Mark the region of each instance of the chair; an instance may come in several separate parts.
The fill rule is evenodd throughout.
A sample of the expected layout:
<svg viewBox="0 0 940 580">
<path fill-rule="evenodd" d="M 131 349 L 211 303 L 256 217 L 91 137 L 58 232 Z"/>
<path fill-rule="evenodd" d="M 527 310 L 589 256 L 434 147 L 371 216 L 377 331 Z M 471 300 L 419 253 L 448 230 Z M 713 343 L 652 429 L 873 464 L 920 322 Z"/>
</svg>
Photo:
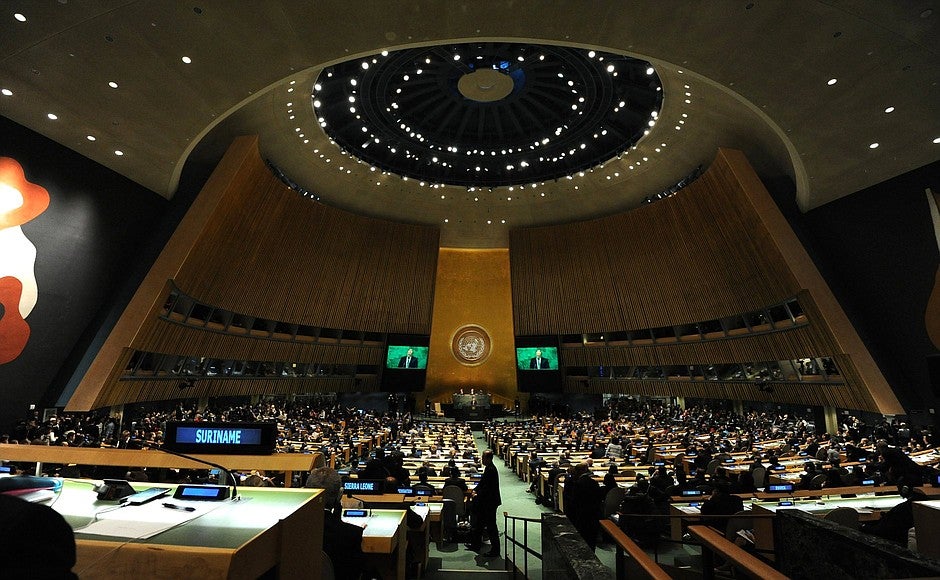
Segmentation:
<svg viewBox="0 0 940 580">
<path fill-rule="evenodd" d="M 444 413 L 440 402 L 435 402 L 434 405 L 434 412 L 437 417 L 444 417 Z"/>
<path fill-rule="evenodd" d="M 466 518 L 467 513 L 465 497 L 465 492 L 459 487 L 455 485 L 445 485 L 442 491 L 442 496 L 445 500 L 449 499 L 453 501 L 455 505 L 456 519 L 460 521 Z"/>
<path fill-rule="evenodd" d="M 716 458 L 711 460 L 707 465 L 706 470 L 706 474 L 710 476 L 714 475 L 718 467 L 722 464 L 721 460 Z"/>
<path fill-rule="evenodd" d="M 455 541 L 457 526 L 456 502 L 452 499 L 444 499 L 441 512 L 441 524 L 442 542 L 449 543 Z"/>
<path fill-rule="evenodd" d="M 762 467 L 756 467 L 751 470 L 751 472 L 754 482 L 754 486 L 757 488 L 766 488 L 766 468 L 761 466 Z"/>
<path fill-rule="evenodd" d="M 727 520 L 727 526 L 725 532 L 725 537 L 730 541 L 734 542 L 738 536 L 738 531 L 743 530 L 750 530 L 754 528 L 753 518 L 740 516 L 749 516 L 751 512 L 745 510 L 737 512 L 733 516 Z"/>
<path fill-rule="evenodd" d="M 334 568 L 331 560 L 329 556 L 323 551 L 321 554 L 322 559 L 321 574 L 321 580 L 335 580 L 335 575 Z"/>
<path fill-rule="evenodd" d="M 860 526 L 858 512 L 854 509 L 850 507 L 838 507 L 825 515 L 823 519 L 833 522 L 851 529 L 858 530 Z"/>
<path fill-rule="evenodd" d="M 814 490 L 818 490 L 822 489 L 823 485 L 826 481 L 827 478 L 825 474 L 820 474 L 813 477 L 810 481 L 809 488 Z"/>
<path fill-rule="evenodd" d="M 607 518 L 618 511 L 621 503 L 625 494 L 625 490 L 618 486 L 617 486 L 610 489 L 605 496 L 603 510 L 603 517 Z"/>
</svg>

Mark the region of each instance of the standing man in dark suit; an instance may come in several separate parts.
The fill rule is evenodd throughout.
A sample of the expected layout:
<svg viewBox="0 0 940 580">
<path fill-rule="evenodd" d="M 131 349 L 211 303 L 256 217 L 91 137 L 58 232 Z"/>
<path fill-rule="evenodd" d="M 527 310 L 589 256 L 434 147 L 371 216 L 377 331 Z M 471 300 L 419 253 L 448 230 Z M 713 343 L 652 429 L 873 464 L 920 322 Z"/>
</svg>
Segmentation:
<svg viewBox="0 0 940 580">
<path fill-rule="evenodd" d="M 550 369 L 550 364 L 548 360 L 542 357 L 542 351 L 537 349 L 535 355 L 530 361 L 530 369 Z"/>
<path fill-rule="evenodd" d="M 398 364 L 398 368 L 418 368 L 418 359 L 414 356 L 413 349 L 409 348 L 405 356 L 401 357 Z"/>
<path fill-rule="evenodd" d="M 466 547 L 473 551 L 479 551 L 482 547 L 482 538 L 484 529 L 486 529 L 490 540 L 491 549 L 487 556 L 496 557 L 500 556 L 499 535 L 496 517 L 497 508 L 501 503 L 498 474 L 493 461 L 493 451 L 487 448 L 482 455 L 482 461 L 484 469 L 481 479 L 474 490 L 472 497 L 472 509 L 473 515 L 471 541 Z"/>
</svg>

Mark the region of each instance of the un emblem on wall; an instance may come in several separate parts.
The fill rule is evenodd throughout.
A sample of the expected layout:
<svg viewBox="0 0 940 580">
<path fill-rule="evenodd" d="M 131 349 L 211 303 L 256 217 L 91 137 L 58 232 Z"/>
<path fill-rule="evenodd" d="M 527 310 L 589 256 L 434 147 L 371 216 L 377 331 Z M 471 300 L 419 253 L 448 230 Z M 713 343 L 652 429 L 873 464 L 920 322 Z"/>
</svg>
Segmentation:
<svg viewBox="0 0 940 580">
<path fill-rule="evenodd" d="M 476 325 L 468 325 L 460 328 L 456 331 L 452 339 L 452 351 L 456 359 L 464 365 L 472 366 L 480 364 L 485 361 L 491 351 L 491 339 L 484 329 Z"/>
</svg>

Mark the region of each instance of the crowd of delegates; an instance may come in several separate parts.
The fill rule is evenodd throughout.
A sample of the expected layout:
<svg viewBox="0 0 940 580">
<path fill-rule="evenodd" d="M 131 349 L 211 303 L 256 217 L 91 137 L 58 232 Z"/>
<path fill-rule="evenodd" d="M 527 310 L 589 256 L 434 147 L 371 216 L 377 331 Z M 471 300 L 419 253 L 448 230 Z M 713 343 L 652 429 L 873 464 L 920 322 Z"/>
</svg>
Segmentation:
<svg viewBox="0 0 940 580">
<path fill-rule="evenodd" d="M 529 465 L 536 502 L 550 504 L 556 500 L 550 495 L 559 476 L 565 473 L 564 512 L 593 548 L 606 496 L 617 485 L 618 465 L 648 466 L 626 490 L 619 512 L 634 515 L 667 514 L 670 497 L 681 496 L 683 490 L 701 490 L 708 498 L 701 507 L 702 515 L 729 515 L 741 510 L 744 504 L 738 494 L 748 494 L 766 486 L 774 466 L 795 461 L 804 468 L 794 488 L 813 489 L 858 485 L 867 480 L 908 489 L 936 480 L 936 469 L 916 464 L 908 454 L 937 447 L 937 440 L 931 427 L 919 429 L 883 420 L 869 426 L 857 417 L 847 416 L 836 433 L 829 434 L 817 429 L 808 419 L 788 414 L 748 411 L 741 414 L 700 405 L 685 409 L 658 403 L 620 400 L 610 405 L 605 416 L 539 416 L 527 421 L 491 427 L 491 433 L 506 443 L 524 444 L 530 450 Z M 655 541 L 666 519 L 634 519 L 640 541 Z M 665 465 L 653 466 L 654 455 L 663 444 L 674 444 L 683 450 Z M 731 470 L 712 463 L 730 456 L 745 457 L 749 468 Z M 538 495 L 537 474 L 544 474 L 548 482 L 546 495 Z M 602 482 L 593 474 L 599 467 L 610 466 Z M 722 529 L 727 519 L 713 519 L 708 522 Z M 848 470 L 842 463 L 857 463 Z"/>
</svg>

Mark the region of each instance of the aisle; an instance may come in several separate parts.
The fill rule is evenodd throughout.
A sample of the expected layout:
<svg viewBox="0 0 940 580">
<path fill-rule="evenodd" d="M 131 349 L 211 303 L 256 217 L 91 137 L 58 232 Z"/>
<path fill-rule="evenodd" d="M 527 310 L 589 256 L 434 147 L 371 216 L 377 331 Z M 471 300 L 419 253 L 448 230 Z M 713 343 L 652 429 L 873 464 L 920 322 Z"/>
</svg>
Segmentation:
<svg viewBox="0 0 940 580">
<path fill-rule="evenodd" d="M 439 546 L 433 542 L 430 547 L 430 560 L 428 570 L 424 577 L 429 580 L 489 577 L 497 577 L 504 568 L 506 551 L 504 545 L 499 546 L 504 557 L 492 558 L 482 556 L 466 549 L 462 543 L 453 543 Z M 542 514 L 551 510 L 535 503 L 533 495 L 526 492 L 529 484 L 521 481 L 500 458 L 494 460 L 499 475 L 502 504 L 498 511 L 498 522 L 502 543 L 504 536 L 504 512 L 514 516 L 538 519 Z M 533 549 L 541 553 L 540 525 L 530 523 L 528 544 Z M 541 560 L 529 557 L 530 578 L 541 578 Z M 482 433 L 473 433 L 478 450 L 482 453 L 486 448 L 486 443 Z M 522 551 L 517 549 L 517 559 L 521 566 L 523 556 Z M 602 555 L 602 548 L 598 547 L 598 554 L 602 562 L 608 563 Z M 517 528 L 518 538 L 522 536 L 521 522 Z M 490 549 L 486 543 L 483 550 L 484 554 Z M 611 551 L 610 564 L 614 560 Z"/>
</svg>

